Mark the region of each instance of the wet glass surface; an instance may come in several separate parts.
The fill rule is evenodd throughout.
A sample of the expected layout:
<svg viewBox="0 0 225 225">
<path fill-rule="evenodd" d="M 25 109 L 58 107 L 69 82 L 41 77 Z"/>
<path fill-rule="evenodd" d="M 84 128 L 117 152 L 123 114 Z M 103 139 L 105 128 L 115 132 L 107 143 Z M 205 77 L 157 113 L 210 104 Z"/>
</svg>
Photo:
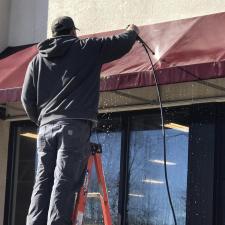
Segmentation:
<svg viewBox="0 0 225 225">
<path fill-rule="evenodd" d="M 120 160 L 121 142 L 121 132 L 112 132 L 108 133 L 101 133 L 97 134 L 98 136 L 99 143 L 101 143 L 103 152 L 102 155 L 102 160 L 105 178 L 107 187 L 112 220 L 113 224 L 117 224 L 118 216 L 118 207 L 119 185 Z M 96 193 L 100 193 L 99 187 L 98 185 L 96 172 L 94 167 L 92 171 L 92 176 L 90 181 L 89 192 L 86 207 L 84 222 L 85 225 L 97 225 L 104 224 L 103 222 L 102 211 L 99 197 L 94 196 Z M 91 139 L 93 142 L 97 142 L 96 134 L 93 134 Z"/>
<path fill-rule="evenodd" d="M 143 113 L 139 115 L 131 114 L 131 121 L 129 153 L 129 177 L 127 215 L 128 225 L 173 225 L 173 220 L 165 186 L 165 182 L 163 166 L 163 142 L 159 113 L 147 115 Z M 117 117 L 113 118 L 109 115 L 106 115 L 101 118 L 96 132 L 92 132 L 91 141 L 97 143 L 101 143 L 103 151 L 102 155 L 102 159 L 108 192 L 112 218 L 114 225 L 118 225 L 118 208 L 119 194 L 120 170 L 122 131 L 121 118 Z M 166 127 L 167 162 L 168 174 L 171 193 L 179 225 L 185 225 L 186 211 L 187 167 L 188 153 L 188 143 L 189 135 L 188 130 L 184 131 Z M 24 224 L 27 211 L 30 201 L 30 196 L 33 185 L 35 170 L 35 157 L 36 139 L 22 136 L 21 133 L 35 133 L 35 128 L 29 126 L 24 128 L 18 128 L 17 159 L 16 169 L 19 173 L 15 177 L 15 181 L 14 206 L 14 221 L 22 222 L 19 224 Z M 99 225 L 104 224 L 99 197 L 95 196 L 100 192 L 97 181 L 96 173 L 94 168 L 90 183 L 88 200 L 86 207 L 83 225 Z M 188 128 L 188 123 L 183 112 L 173 111 L 166 111 L 167 123 L 174 122 Z M 26 192 L 26 198 L 21 194 Z"/>
<path fill-rule="evenodd" d="M 166 188 L 164 171 L 163 144 L 163 140 L 162 131 L 160 125 L 160 121 L 156 114 L 151 116 L 141 116 L 133 117 L 132 122 L 132 129 L 130 139 L 130 147 L 129 170 L 130 177 L 129 179 L 128 214 L 128 225 L 170 225 L 174 224 L 171 210 L 168 199 Z M 178 224 L 181 225 L 185 225 L 186 215 L 186 202 L 188 154 L 188 141 L 189 135 L 187 126 L 179 122 L 175 123 L 182 125 L 184 130 L 172 128 L 166 128 L 167 169 L 171 195 L 175 210 Z M 173 121 L 167 121 L 166 125 L 177 120 L 173 115 Z"/>
</svg>

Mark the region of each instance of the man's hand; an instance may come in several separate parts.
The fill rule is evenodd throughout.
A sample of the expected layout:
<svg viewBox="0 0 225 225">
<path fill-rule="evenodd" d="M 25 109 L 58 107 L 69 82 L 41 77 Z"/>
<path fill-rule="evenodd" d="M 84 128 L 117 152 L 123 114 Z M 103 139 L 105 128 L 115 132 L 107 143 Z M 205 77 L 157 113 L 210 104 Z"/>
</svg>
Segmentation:
<svg viewBox="0 0 225 225">
<path fill-rule="evenodd" d="M 140 31 L 139 29 L 136 25 L 132 24 L 128 25 L 126 29 L 128 30 L 132 30 L 135 31 L 138 35 Z"/>
</svg>

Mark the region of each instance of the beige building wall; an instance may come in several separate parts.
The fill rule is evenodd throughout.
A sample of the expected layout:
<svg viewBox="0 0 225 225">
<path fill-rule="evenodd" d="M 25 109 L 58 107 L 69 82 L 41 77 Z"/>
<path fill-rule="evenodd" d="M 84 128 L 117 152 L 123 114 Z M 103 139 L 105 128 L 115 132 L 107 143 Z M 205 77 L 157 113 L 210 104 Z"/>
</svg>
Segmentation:
<svg viewBox="0 0 225 225">
<path fill-rule="evenodd" d="M 3 224 L 4 214 L 5 196 L 6 180 L 7 166 L 8 148 L 9 128 L 9 122 L 4 122 L 0 119 L 0 225 L 5 225 Z M 0 52 L 2 52 L 8 46 L 8 42 L 9 22 L 10 4 L 10 0 L 0 0 Z"/>
<path fill-rule="evenodd" d="M 10 0 L 0 0 L 0 52 L 1 52 L 7 47 L 8 43 L 8 36 L 9 18 Z"/>
<path fill-rule="evenodd" d="M 11 0 L 10 14 L 9 33 L 9 37 L 8 46 L 16 46 L 29 44 L 38 42 L 46 38 L 47 34 L 48 7 L 48 0 Z"/>
<path fill-rule="evenodd" d="M 81 30 L 78 34 L 87 34 L 124 28 L 129 24 L 133 23 L 139 25 L 151 24 L 160 22 L 180 19 L 209 14 L 225 11 L 225 0 L 84 0 L 67 0 L 63 1 L 59 0 L 49 0 L 49 26 L 55 17 L 63 15 L 67 15 L 73 17 L 77 26 Z M 49 31 L 47 35 L 51 35 Z"/>
<path fill-rule="evenodd" d="M 9 131 L 9 127 L 10 123 L 5 121 L 0 120 L 0 132 L 1 130 L 0 137 L 0 225 L 5 225 L 3 224 L 4 214 L 5 194 L 6 182 L 7 165 L 8 149 Z"/>
</svg>

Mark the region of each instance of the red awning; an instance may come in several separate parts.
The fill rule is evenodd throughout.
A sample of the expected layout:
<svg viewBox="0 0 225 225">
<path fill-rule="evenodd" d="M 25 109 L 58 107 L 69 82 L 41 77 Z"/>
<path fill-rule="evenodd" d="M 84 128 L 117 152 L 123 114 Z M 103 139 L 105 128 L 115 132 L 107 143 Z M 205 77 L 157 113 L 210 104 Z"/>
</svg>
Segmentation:
<svg viewBox="0 0 225 225">
<path fill-rule="evenodd" d="M 143 39 L 152 49 L 156 54 L 152 58 L 156 68 L 158 79 L 160 84 L 169 84 L 174 83 L 225 77 L 225 31 L 222 30 L 225 25 L 225 12 L 211 15 L 151 25 L 142 26 L 140 35 Z M 102 69 L 101 80 L 101 91 L 105 91 L 140 87 L 154 85 L 154 81 L 150 71 L 151 68 L 146 54 L 140 43 L 136 43 L 132 49 L 127 55 L 120 59 L 104 65 Z M 22 50 L 0 60 L 0 102 L 15 101 L 19 100 L 26 67 L 28 63 L 36 53 L 36 45 Z M 121 33 L 122 29 L 117 31 L 107 32 L 88 36 L 94 36 L 98 37 Z"/>
<path fill-rule="evenodd" d="M 16 101 L 20 101 L 20 98 L 22 86 L 25 74 L 25 72 L 29 62 L 34 56 L 37 52 L 36 46 L 32 46 L 26 47 L 25 45 L 24 49 L 20 47 L 18 51 L 18 47 L 12 48 L 8 48 L 5 52 L 4 51 L 0 57 L 0 103 L 12 102 Z"/>
</svg>

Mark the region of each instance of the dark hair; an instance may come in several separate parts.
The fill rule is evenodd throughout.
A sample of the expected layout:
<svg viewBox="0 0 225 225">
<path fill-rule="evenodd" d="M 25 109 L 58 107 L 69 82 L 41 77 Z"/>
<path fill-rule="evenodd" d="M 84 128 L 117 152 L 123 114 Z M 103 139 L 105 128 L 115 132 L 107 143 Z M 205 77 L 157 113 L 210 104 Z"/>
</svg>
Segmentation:
<svg viewBox="0 0 225 225">
<path fill-rule="evenodd" d="M 64 35 L 68 35 L 72 32 L 70 31 L 73 31 L 73 27 L 72 29 L 66 29 L 56 32 L 51 35 L 54 37 Z"/>
</svg>

